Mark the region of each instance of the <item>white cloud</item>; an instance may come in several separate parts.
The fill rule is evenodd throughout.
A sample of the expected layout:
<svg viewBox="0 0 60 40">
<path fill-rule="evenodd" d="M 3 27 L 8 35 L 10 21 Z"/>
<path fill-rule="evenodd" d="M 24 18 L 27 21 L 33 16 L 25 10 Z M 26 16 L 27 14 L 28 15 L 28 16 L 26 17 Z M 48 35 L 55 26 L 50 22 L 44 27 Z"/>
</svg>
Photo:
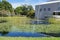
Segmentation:
<svg viewBox="0 0 60 40">
<path fill-rule="evenodd" d="M 35 8 L 35 4 L 36 5 L 40 3 L 40 0 L 36 0 L 39 1 L 35 3 L 30 2 L 33 0 L 24 0 L 25 2 L 23 4 L 23 2 L 11 3 L 13 7 L 14 8 L 15 8 L 21 5 L 26 4 L 34 6 L 33 7 L 34 8 Z M 32 1 L 34 2 L 34 0 Z"/>
<path fill-rule="evenodd" d="M 37 6 L 38 3 L 33 4 L 23 3 L 11 3 L 13 7 L 14 8 L 15 8 L 22 5 L 27 4 L 28 5 L 32 5 L 34 9 L 36 4 Z"/>
<path fill-rule="evenodd" d="M 13 7 L 14 8 L 15 8 L 21 5 L 20 3 L 11 3 Z"/>
</svg>

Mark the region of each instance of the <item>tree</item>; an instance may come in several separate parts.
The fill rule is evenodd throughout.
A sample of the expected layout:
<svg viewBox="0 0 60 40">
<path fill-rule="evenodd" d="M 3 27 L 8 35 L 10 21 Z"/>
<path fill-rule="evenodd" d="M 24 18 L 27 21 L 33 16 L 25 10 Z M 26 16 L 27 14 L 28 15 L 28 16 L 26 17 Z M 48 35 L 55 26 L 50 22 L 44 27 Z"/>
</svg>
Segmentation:
<svg viewBox="0 0 60 40">
<path fill-rule="evenodd" d="M 35 14 L 33 7 L 30 5 L 28 5 L 28 12 L 27 17 L 34 18 Z"/>
<path fill-rule="evenodd" d="M 18 15 L 26 15 L 28 17 L 34 17 L 34 10 L 32 6 L 30 5 L 24 5 L 17 7 L 15 10 L 15 14 Z"/>
<path fill-rule="evenodd" d="M 18 7 L 14 10 L 14 11 L 16 15 L 19 15 L 23 13 L 22 8 L 22 6 Z"/>
<path fill-rule="evenodd" d="M 22 11 L 23 11 L 22 15 L 27 15 L 28 11 L 28 7 L 27 9 L 28 5 L 27 6 L 26 4 L 22 6 Z"/>
<path fill-rule="evenodd" d="M 35 16 L 34 10 L 30 10 L 27 15 L 27 17 L 34 18 Z"/>
<path fill-rule="evenodd" d="M 28 5 L 28 10 L 31 11 L 29 10 L 34 10 L 32 6 L 30 5 Z"/>
<path fill-rule="evenodd" d="M 27 6 L 25 5 L 23 5 L 18 7 L 14 10 L 16 15 L 18 14 L 19 15 L 27 15 L 28 10 L 27 12 Z"/>
<path fill-rule="evenodd" d="M 3 6 L 4 4 L 4 9 L 6 10 L 10 10 L 8 11 L 12 12 L 12 6 L 9 2 L 5 1 L 2 1 Z"/>
<path fill-rule="evenodd" d="M 0 13 L 1 15 L 1 11 L 4 10 L 6 12 L 3 12 L 3 14 L 4 16 L 7 12 L 10 16 L 15 13 L 13 13 L 14 11 L 12 10 L 14 10 L 11 4 L 5 0 L 2 0 L 0 3 Z M 3 5 L 4 5 L 4 6 L 3 7 Z"/>
<path fill-rule="evenodd" d="M 3 6 L 1 1 L 0 4 L 0 10 L 3 10 Z"/>
</svg>

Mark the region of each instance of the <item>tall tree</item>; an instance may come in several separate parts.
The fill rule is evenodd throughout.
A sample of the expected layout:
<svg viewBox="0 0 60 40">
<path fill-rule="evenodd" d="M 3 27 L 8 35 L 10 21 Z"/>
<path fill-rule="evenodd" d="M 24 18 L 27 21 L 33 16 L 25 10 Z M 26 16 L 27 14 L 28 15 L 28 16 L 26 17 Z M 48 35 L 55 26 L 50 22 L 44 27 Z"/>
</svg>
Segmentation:
<svg viewBox="0 0 60 40">
<path fill-rule="evenodd" d="M 4 4 L 4 9 L 6 10 L 10 10 L 8 11 L 12 12 L 12 6 L 9 2 L 5 1 L 2 1 L 3 6 Z"/>
<path fill-rule="evenodd" d="M 30 18 L 34 17 L 34 10 L 32 6 L 30 5 L 24 5 L 17 7 L 15 10 L 15 14 L 18 15 L 16 14 L 21 15 L 26 15 L 28 17 L 32 17 Z"/>
<path fill-rule="evenodd" d="M 28 10 L 27 12 L 27 6 L 25 5 L 24 5 L 17 7 L 15 10 L 15 14 L 27 15 Z"/>
<path fill-rule="evenodd" d="M 22 6 L 18 7 L 14 10 L 16 15 L 20 15 L 21 14 L 22 16 L 23 11 L 22 10 Z"/>
<path fill-rule="evenodd" d="M 4 9 L 3 8 L 2 2 L 0 2 L 0 10 Z"/>
<path fill-rule="evenodd" d="M 28 8 L 28 12 L 27 17 L 34 18 L 35 15 L 33 7 L 31 5 L 27 5 L 29 6 L 26 8 Z"/>
<path fill-rule="evenodd" d="M 5 1 L 2 1 L 2 5 L 5 5 L 3 7 L 5 11 L 9 11 L 6 13 L 10 13 L 10 15 L 11 15 L 15 14 L 13 13 L 14 11 L 12 10 L 14 10 L 12 6 L 9 2 Z"/>
</svg>

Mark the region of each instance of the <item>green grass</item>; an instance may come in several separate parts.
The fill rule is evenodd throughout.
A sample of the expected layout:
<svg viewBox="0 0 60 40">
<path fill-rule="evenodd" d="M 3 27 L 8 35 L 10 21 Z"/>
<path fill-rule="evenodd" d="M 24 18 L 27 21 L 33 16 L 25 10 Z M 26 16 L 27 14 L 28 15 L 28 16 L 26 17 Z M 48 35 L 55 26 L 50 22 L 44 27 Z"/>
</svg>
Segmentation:
<svg viewBox="0 0 60 40">
<path fill-rule="evenodd" d="M 28 23 L 32 20 L 34 20 L 26 17 L 0 17 L 0 22 L 1 20 L 5 20 L 8 21 L 4 23 L 0 23 L 0 31 L 5 31 L 3 30 L 7 31 L 11 31 L 12 30 L 17 31 L 30 32 L 40 32 L 53 33 L 60 33 L 60 24 L 47 24 L 49 25 L 44 24 L 34 25 Z M 60 40 L 60 38 L 50 37 L 35 37 L 37 38 L 33 37 L 34 38 L 30 37 L 0 37 L 0 40 Z M 15 28 L 10 29 L 13 25 Z M 20 30 L 15 29 L 18 28 Z M 33 27 L 34 27 L 34 28 L 33 29 Z M 6 30 L 6 28 L 7 28 L 7 29 Z"/>
<path fill-rule="evenodd" d="M 28 37 L 0 37 L 0 40 L 60 40 L 60 38 L 50 37 L 51 38 L 47 37 L 40 37 L 36 38 Z"/>
<path fill-rule="evenodd" d="M 27 18 L 27 17 L 0 17 L 0 20 L 7 20 L 7 22 L 6 23 L 0 23 L 0 28 L 3 31 L 4 30 L 6 31 L 8 30 L 8 31 L 11 31 L 9 28 L 11 28 L 13 25 L 15 28 L 18 28 L 19 30 L 17 30 L 13 28 L 13 30 L 15 30 L 15 31 L 22 31 L 22 32 L 46 32 L 46 33 L 60 33 L 60 24 L 49 24 L 47 25 L 47 24 L 32 25 L 32 24 L 29 24 L 30 21 L 34 19 Z M 5 27 L 7 27 L 5 28 Z M 5 28 L 5 29 L 4 28 Z M 7 28 L 7 29 L 6 29 Z"/>
</svg>

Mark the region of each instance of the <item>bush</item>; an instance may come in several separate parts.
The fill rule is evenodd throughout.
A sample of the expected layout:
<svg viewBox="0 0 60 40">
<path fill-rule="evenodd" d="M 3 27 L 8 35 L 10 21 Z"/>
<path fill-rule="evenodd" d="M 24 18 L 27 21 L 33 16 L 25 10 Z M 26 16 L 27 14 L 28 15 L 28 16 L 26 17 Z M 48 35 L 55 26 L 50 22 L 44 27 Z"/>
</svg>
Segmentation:
<svg viewBox="0 0 60 40">
<path fill-rule="evenodd" d="M 56 19 L 54 18 L 50 18 L 49 17 L 48 22 L 52 24 L 56 23 Z"/>
<path fill-rule="evenodd" d="M 49 18 L 48 22 L 49 20 L 49 23 L 54 24 L 60 24 L 60 19 L 59 22 L 57 18 Z"/>
<path fill-rule="evenodd" d="M 4 23 L 8 21 L 6 20 L 0 20 L 0 23 Z"/>
<path fill-rule="evenodd" d="M 0 23 L 4 23 L 8 22 L 8 20 L 4 18 L 1 17 L 0 19 Z"/>
<path fill-rule="evenodd" d="M 10 32 L 8 31 L 10 31 L 12 26 L 9 24 L 0 24 L 0 32 L 3 36 L 4 35 L 8 33 Z"/>
<path fill-rule="evenodd" d="M 4 14 L 0 14 L 0 17 L 8 17 L 8 15 Z"/>
</svg>

